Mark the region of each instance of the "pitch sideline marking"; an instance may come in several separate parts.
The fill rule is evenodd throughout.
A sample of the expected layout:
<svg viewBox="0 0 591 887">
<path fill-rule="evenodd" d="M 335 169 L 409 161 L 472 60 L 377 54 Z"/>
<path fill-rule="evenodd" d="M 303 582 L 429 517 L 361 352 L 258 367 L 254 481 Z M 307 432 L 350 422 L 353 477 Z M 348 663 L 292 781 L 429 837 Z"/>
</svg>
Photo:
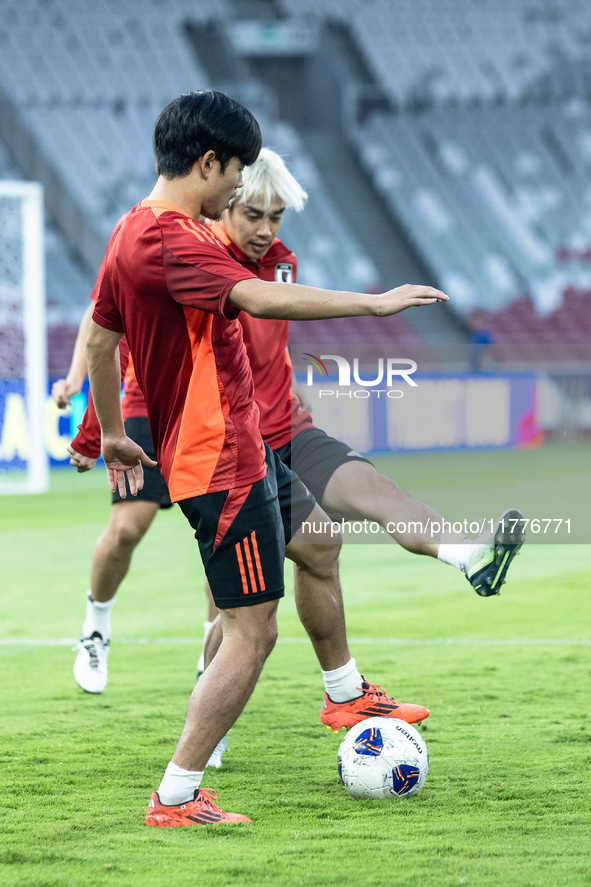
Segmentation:
<svg viewBox="0 0 591 887">
<path fill-rule="evenodd" d="M 382 638 L 349 638 L 349 644 L 408 646 L 554 646 L 591 646 L 591 639 L 528 638 L 524 639 L 475 639 L 453 638 L 426 639 Z M 79 638 L 10 638 L 0 639 L 0 647 L 50 647 L 73 646 L 79 642 Z M 117 638 L 114 644 L 127 645 L 199 645 L 203 643 L 203 638 Z M 308 638 L 279 637 L 277 644 L 309 644 Z"/>
</svg>

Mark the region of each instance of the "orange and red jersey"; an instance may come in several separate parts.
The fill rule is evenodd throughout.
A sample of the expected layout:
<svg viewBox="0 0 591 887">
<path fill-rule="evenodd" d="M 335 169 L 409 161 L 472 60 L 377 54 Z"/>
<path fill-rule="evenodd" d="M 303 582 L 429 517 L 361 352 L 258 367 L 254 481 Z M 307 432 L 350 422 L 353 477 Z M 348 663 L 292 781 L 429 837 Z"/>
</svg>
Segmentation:
<svg viewBox="0 0 591 887">
<path fill-rule="evenodd" d="M 313 425 L 310 413 L 302 408 L 299 400 L 291 395 L 292 367 L 288 351 L 289 321 L 282 320 L 253 318 L 244 311 L 238 316 L 252 370 L 255 389 L 255 397 L 260 413 L 260 426 L 262 437 L 271 449 L 278 449 L 306 427 Z M 264 281 L 295 282 L 297 275 L 297 257 L 277 238 L 263 258 L 257 261 L 247 258 L 231 240 L 221 224 L 216 223 L 211 228 L 223 243 L 230 254 L 245 268 Z"/>
<path fill-rule="evenodd" d="M 291 395 L 292 368 L 288 350 L 289 321 L 254 318 L 242 311 L 238 318 L 242 328 L 244 341 L 251 366 L 255 390 L 255 397 L 260 413 L 260 430 L 263 438 L 272 449 L 278 449 L 304 429 L 313 426 L 311 414 L 302 408 L 298 399 Z M 260 261 L 248 259 L 230 239 L 222 225 L 217 223 L 208 227 L 221 241 L 230 255 L 246 269 L 263 280 L 283 282 L 295 282 L 297 277 L 297 258 L 278 238 Z M 133 365 L 124 338 L 120 346 L 124 388 L 122 406 L 123 418 L 147 417 L 148 413 L 143 395 L 136 378 Z M 100 456 L 100 429 L 89 398 L 89 409 L 72 444 L 76 451 L 93 458 Z M 105 261 L 104 259 L 91 298 L 97 300 Z"/>
<path fill-rule="evenodd" d="M 206 225 L 193 220 L 172 203 L 144 200 L 130 211 L 117 226 L 109 244 L 93 320 L 104 328 L 125 334 L 139 388 L 144 392 L 151 432 L 160 467 L 174 501 L 254 483 L 265 475 L 264 452 L 259 427 L 259 412 L 254 399 L 254 385 L 236 309 L 226 299 L 236 282 L 257 276 L 236 262 Z"/>
</svg>

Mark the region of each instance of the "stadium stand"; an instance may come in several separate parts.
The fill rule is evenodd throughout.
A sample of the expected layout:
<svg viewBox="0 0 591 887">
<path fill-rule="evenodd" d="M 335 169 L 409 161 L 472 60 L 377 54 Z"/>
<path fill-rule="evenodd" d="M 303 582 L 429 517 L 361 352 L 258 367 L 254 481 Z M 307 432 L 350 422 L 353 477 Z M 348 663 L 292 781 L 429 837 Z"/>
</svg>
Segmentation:
<svg viewBox="0 0 591 887">
<path fill-rule="evenodd" d="M 579 117 L 579 127 L 570 119 L 571 133 L 568 149 L 559 132 L 569 110 L 557 107 L 550 109 L 506 107 L 464 112 L 451 110 L 414 115 L 376 116 L 355 134 L 359 151 L 369 152 L 375 185 L 437 271 L 443 287 L 453 293 L 460 308 L 498 308 L 521 293 L 529 293 L 542 312 L 549 312 L 558 304 L 562 290 L 569 284 L 583 285 L 588 279 L 589 262 L 578 260 L 589 232 L 589 209 L 580 196 L 589 192 L 584 170 L 573 163 L 559 165 L 558 153 L 571 154 L 586 135 L 584 119 Z"/>
<path fill-rule="evenodd" d="M 90 6 L 82 0 L 5 0 L 3 11 L 5 26 L 0 34 L 0 101 L 5 112 L 1 135 L 9 143 L 11 153 L 19 159 L 23 174 L 44 181 L 49 215 L 55 217 L 75 252 L 93 272 L 97 268 L 113 225 L 124 212 L 151 190 L 155 175 L 151 145 L 154 122 L 163 106 L 178 93 L 192 89 L 215 86 L 199 62 L 185 30 L 187 22 L 201 24 L 231 16 L 231 4 L 221 0 L 205 5 L 183 0 L 127 0 L 124 7 L 112 0 L 100 0 Z M 265 142 L 285 156 L 311 197 L 303 220 L 293 215 L 285 221 L 284 236 L 300 257 L 300 282 L 338 289 L 372 289 L 379 276 L 347 222 L 339 214 L 300 139 L 291 125 L 261 119 Z M 65 240 L 52 228 L 47 235 L 51 373 L 65 370 L 74 332 L 92 281 L 67 254 Z M 248 92 L 249 83 L 240 84 L 242 92 Z M 256 95 L 257 83 L 252 83 L 251 92 Z"/>
<path fill-rule="evenodd" d="M 154 120 L 164 105 L 180 92 L 213 85 L 198 60 L 183 30 L 187 21 L 202 22 L 230 15 L 230 6 L 222 0 L 204 6 L 185 0 L 126 1 L 123 15 L 121 5 L 105 0 L 92 4 L 67 0 L 7 2 L 7 28 L 0 43 L 0 89 L 9 97 L 48 167 L 56 171 L 63 191 L 67 192 L 99 235 L 91 246 L 79 239 L 78 249 L 96 268 L 109 235 L 118 218 L 151 189 L 154 178 L 154 163 L 151 147 Z M 296 248 L 307 256 L 302 262 L 302 281 L 345 288 L 372 286 L 378 276 L 347 225 L 339 216 L 295 133 L 289 126 L 262 120 L 266 142 L 286 153 L 311 192 L 310 211 L 306 215 L 306 227 L 294 221 L 289 230 Z"/>
<path fill-rule="evenodd" d="M 376 0 L 278 0 L 284 14 L 341 21 L 349 26 L 367 63 L 397 109 L 414 109 L 418 107 L 533 99 L 549 100 L 571 91 L 574 74 L 568 77 L 556 63 L 566 57 L 582 64 L 581 78 L 588 69 L 588 44 L 591 37 L 588 4 L 583 0 L 448 0 Z"/>
<path fill-rule="evenodd" d="M 278 0 L 282 13 L 320 21 L 338 21 L 346 27 L 385 100 L 371 102 L 371 91 L 360 92 L 358 114 L 351 113 L 348 134 L 375 187 L 442 286 L 453 295 L 455 308 L 466 313 L 480 307 L 504 317 L 503 308 L 520 296 L 527 296 L 541 317 L 532 327 L 541 332 L 542 318 L 558 310 L 566 287 L 590 289 L 591 197 L 588 180 L 591 157 L 591 131 L 588 124 L 591 76 L 588 46 L 591 39 L 591 7 L 579 0 L 517 0 L 400 0 L 394 6 L 387 0 L 324 0 Z M 515 322 L 530 319 L 517 311 L 508 315 Z"/>
<path fill-rule="evenodd" d="M 591 190 L 588 184 L 591 148 L 588 114 L 591 81 L 587 47 L 591 39 L 591 8 L 580 0 L 396 0 L 395 9 L 389 0 L 277 0 L 263 4 L 260 13 L 345 26 L 383 101 L 372 104 L 370 114 L 351 112 L 348 139 L 392 218 L 436 280 L 453 298 L 453 308 L 467 316 L 476 308 L 485 310 L 497 341 L 532 343 L 531 336 L 571 335 L 574 345 L 588 334 L 587 298 L 570 299 L 567 313 L 562 293 L 591 290 Z M 248 15 L 248 4 L 222 0 L 201 4 L 188 0 L 103 0 L 5 0 L 0 38 L 0 132 L 27 177 L 41 178 L 46 187 L 49 215 L 56 219 L 75 253 L 95 270 L 115 220 L 150 189 L 154 178 L 151 138 L 155 117 L 169 98 L 187 89 L 218 85 L 199 58 L 188 27 L 217 27 L 223 38 L 225 22 Z M 342 216 L 300 135 L 291 123 L 277 121 L 266 109 L 261 118 L 265 143 L 286 156 L 310 196 L 305 214 L 287 216 L 281 234 L 300 257 L 300 282 L 332 288 L 372 290 L 378 285 L 379 273 L 348 221 Z M 52 325 L 60 326 L 59 306 L 71 299 L 82 308 L 88 285 L 62 271 L 50 286 Z M 418 339 L 416 330 L 400 318 L 391 332 L 402 342 Z M 246 75 L 236 89 L 256 97 L 262 85 Z M 55 231 L 48 235 L 48 249 L 64 255 Z M 354 333 L 365 338 L 378 334 L 368 321 Z M 330 334 L 333 340 L 354 335 L 344 324 Z M 329 332 L 315 329 L 312 341 L 320 342 Z M 562 327 L 557 318 L 560 312 L 569 314 Z"/>
</svg>

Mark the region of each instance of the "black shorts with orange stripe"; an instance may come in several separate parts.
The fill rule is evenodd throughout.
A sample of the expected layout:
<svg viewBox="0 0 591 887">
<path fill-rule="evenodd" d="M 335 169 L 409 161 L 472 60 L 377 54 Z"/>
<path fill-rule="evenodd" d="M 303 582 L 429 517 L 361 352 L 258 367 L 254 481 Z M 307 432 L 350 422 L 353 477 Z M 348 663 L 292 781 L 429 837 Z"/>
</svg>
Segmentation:
<svg viewBox="0 0 591 887">
<path fill-rule="evenodd" d="M 231 608 L 251 605 L 281 598 L 284 594 L 284 565 L 285 547 L 315 506 L 315 500 L 306 488 L 269 448 L 265 445 L 267 470 L 265 477 L 256 483 L 226 491 L 216 492 L 180 501 L 179 505 L 195 532 L 205 570 L 216 605 L 221 608 Z"/>
</svg>

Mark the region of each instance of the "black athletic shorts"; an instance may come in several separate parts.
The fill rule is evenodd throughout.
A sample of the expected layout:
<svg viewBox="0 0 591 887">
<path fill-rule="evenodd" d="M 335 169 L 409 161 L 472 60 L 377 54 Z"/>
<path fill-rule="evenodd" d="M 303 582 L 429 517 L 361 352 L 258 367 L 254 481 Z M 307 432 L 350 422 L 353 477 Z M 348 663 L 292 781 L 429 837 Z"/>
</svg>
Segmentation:
<svg viewBox="0 0 591 887">
<path fill-rule="evenodd" d="M 158 466 L 143 466 L 144 476 L 144 486 L 135 496 L 131 496 L 127 479 L 126 480 L 127 500 L 123 500 L 117 491 L 112 493 L 112 500 L 113 504 L 123 501 L 131 500 L 136 501 L 147 501 L 157 503 L 161 509 L 172 508 L 172 504 L 167 486 Z M 140 446 L 152 460 L 157 460 L 152 440 L 148 419 L 144 417 L 133 417 L 126 420 L 124 424 L 126 435 Z"/>
<path fill-rule="evenodd" d="M 295 436 L 291 441 L 274 451 L 279 457 L 299 478 L 310 491 L 320 505 L 327 485 L 334 472 L 343 464 L 354 461 L 371 463 L 345 443 L 327 435 L 324 431 L 315 427 L 305 429 Z"/>
<path fill-rule="evenodd" d="M 220 608 L 240 607 L 277 599 L 284 595 L 284 566 L 285 546 L 316 505 L 315 500 L 306 488 L 265 444 L 267 469 L 265 477 L 253 484 L 228 491 L 215 492 L 184 500 L 178 503 L 195 532 L 205 570 L 216 605 Z"/>
</svg>

